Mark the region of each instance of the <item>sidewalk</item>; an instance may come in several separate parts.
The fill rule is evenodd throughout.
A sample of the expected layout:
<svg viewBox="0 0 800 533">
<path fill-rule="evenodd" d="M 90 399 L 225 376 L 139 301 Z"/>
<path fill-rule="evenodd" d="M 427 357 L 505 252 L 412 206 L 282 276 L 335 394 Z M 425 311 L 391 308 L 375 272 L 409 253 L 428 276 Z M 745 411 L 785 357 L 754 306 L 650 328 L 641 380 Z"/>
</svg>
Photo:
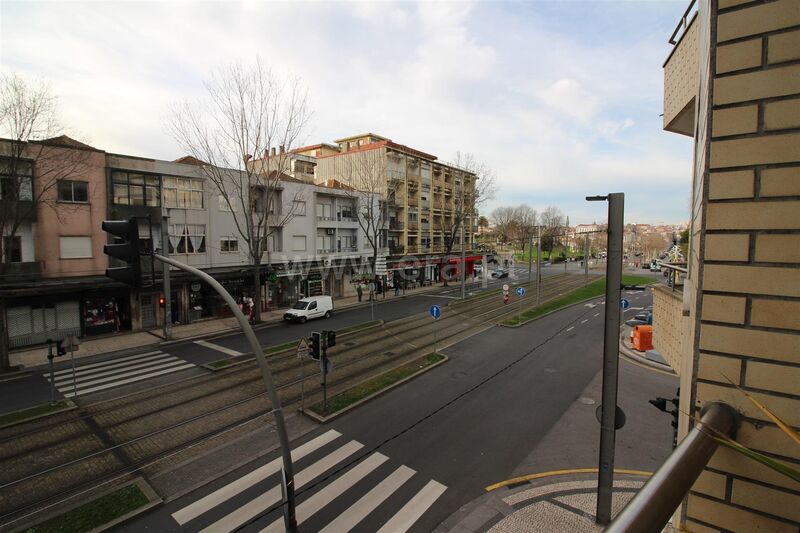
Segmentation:
<svg viewBox="0 0 800 533">
<path fill-rule="evenodd" d="M 125 332 L 94 338 L 83 338 L 78 351 L 74 355 L 76 360 L 97 355 L 143 348 L 156 348 L 189 338 L 196 339 L 212 337 L 240 331 L 238 323 L 234 317 L 204 320 L 188 324 L 175 324 L 172 328 L 172 341 L 164 341 L 162 327 L 144 331 Z M 20 366 L 22 371 L 47 364 L 47 346 L 36 346 L 13 351 L 9 354 L 10 364 Z M 365 294 L 361 303 L 356 296 L 334 299 L 334 307 L 336 311 L 369 305 L 368 294 Z M 285 308 L 262 312 L 262 323 L 253 327 L 257 330 L 282 322 Z M 441 283 L 428 286 L 405 290 L 405 297 L 431 292 L 441 288 Z M 385 295 L 376 295 L 376 304 L 380 305 L 404 297 L 403 293 L 396 297 L 392 289 Z"/>
</svg>

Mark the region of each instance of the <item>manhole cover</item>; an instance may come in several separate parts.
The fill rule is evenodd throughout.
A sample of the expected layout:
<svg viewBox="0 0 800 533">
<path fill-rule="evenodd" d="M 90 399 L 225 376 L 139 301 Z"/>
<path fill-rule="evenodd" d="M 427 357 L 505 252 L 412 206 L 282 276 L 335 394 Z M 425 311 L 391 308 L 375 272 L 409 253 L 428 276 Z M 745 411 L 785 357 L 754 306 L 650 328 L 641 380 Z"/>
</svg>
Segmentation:
<svg viewBox="0 0 800 533">
<path fill-rule="evenodd" d="M 557 371 L 556 369 L 550 368 L 546 368 L 543 370 L 547 373 L 556 373 Z"/>
<path fill-rule="evenodd" d="M 354 346 L 357 344 L 354 342 L 346 342 L 345 341 L 344 346 Z"/>
<path fill-rule="evenodd" d="M 578 401 L 583 404 L 588 405 L 593 405 L 596 403 L 593 399 L 586 397 L 579 397 Z"/>
<path fill-rule="evenodd" d="M 391 356 L 395 355 L 395 353 L 391 351 L 387 351 L 382 354 L 386 356 Z"/>
</svg>

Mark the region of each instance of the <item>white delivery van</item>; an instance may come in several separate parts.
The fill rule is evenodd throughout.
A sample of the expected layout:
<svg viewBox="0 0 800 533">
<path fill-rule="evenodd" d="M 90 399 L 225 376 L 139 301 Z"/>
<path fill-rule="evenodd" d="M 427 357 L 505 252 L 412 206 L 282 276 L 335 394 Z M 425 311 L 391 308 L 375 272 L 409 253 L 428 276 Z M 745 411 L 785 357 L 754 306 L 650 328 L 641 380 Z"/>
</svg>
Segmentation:
<svg viewBox="0 0 800 533">
<path fill-rule="evenodd" d="M 284 320 L 291 322 L 297 321 L 303 323 L 310 319 L 322 317 L 331 318 L 333 311 L 333 305 L 331 296 L 315 296 L 301 299 L 289 310 L 284 315 Z"/>
</svg>

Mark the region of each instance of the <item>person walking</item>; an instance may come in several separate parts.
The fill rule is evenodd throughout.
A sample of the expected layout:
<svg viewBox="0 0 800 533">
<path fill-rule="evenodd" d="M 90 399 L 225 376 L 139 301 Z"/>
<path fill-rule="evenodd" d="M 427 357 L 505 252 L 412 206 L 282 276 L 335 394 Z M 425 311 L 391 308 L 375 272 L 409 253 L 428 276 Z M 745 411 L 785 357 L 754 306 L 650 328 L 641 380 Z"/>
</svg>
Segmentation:
<svg viewBox="0 0 800 533">
<path fill-rule="evenodd" d="M 394 283 L 394 288 L 395 296 L 399 296 L 400 294 L 400 289 L 401 289 L 400 285 L 396 280 Z"/>
<path fill-rule="evenodd" d="M 362 302 L 363 290 L 361 283 L 357 284 L 356 290 L 358 298 L 358 303 Z"/>
</svg>

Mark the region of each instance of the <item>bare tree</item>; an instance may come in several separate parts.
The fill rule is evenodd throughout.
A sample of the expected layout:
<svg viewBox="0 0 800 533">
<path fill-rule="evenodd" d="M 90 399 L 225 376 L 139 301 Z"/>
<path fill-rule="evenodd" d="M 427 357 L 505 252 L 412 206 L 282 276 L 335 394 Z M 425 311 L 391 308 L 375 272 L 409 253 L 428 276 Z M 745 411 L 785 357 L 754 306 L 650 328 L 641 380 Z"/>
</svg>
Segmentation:
<svg viewBox="0 0 800 533">
<path fill-rule="evenodd" d="M 548 254 L 552 254 L 553 248 L 561 243 L 561 235 L 565 226 L 564 215 L 558 207 L 553 206 L 549 206 L 541 213 L 540 222 L 542 226 L 542 248 L 548 252 Z"/>
<path fill-rule="evenodd" d="M 516 222 L 515 213 L 515 208 L 507 206 L 501 206 L 492 210 L 490 216 L 495 227 L 495 230 L 500 242 L 504 243 L 509 241 L 514 233 L 514 227 Z"/>
<path fill-rule="evenodd" d="M 397 191 L 387 189 L 387 164 L 385 155 L 379 150 L 366 150 L 352 153 L 344 156 L 338 170 L 337 180 L 341 184 L 343 192 L 354 202 L 356 210 L 358 223 L 367 240 L 369 246 L 372 250 L 372 256 L 370 264 L 371 272 L 371 280 L 375 281 L 378 254 L 382 244 L 384 244 L 388 211 L 387 213 L 388 202 L 394 202 Z M 370 300 L 374 297 L 372 290 L 373 285 L 370 283 Z"/>
<path fill-rule="evenodd" d="M 512 232 L 516 241 L 521 245 L 522 252 L 524 256 L 526 245 L 536 232 L 536 227 L 538 223 L 538 215 L 537 211 L 526 204 L 522 204 L 515 208 L 513 214 L 514 220 Z"/>
<path fill-rule="evenodd" d="M 472 228 L 466 228 L 466 221 L 477 217 L 479 207 L 494 196 L 495 188 L 495 177 L 493 171 L 486 165 L 475 158 L 473 154 L 469 153 L 456 152 L 452 164 L 456 169 L 456 176 L 460 175 L 460 185 L 457 181 L 453 193 L 452 208 L 448 204 L 445 195 L 441 195 L 441 213 L 440 218 L 443 235 L 445 256 L 449 256 L 453 252 L 456 236 L 462 246 L 466 245 L 461 238 L 463 228 L 464 241 L 468 238 Z M 443 282 L 447 284 L 446 276 L 442 276 Z"/>
<path fill-rule="evenodd" d="M 23 224 L 33 218 L 38 209 L 51 208 L 61 222 L 70 209 L 66 204 L 58 204 L 56 191 L 59 181 L 73 179 L 83 176 L 90 163 L 90 147 L 63 135 L 63 130 L 57 119 L 57 101 L 46 84 L 39 82 L 29 82 L 13 73 L 0 78 L 0 144 L 0 285 L 10 278 L 10 263 L 20 261 L 21 249 L 15 243 Z M 8 348 L 8 329 L 5 324 L 5 300 L 0 294 L 0 372 L 9 369 Z"/>
<path fill-rule="evenodd" d="M 269 264 L 270 240 L 276 243 L 276 232 L 296 215 L 302 197 L 301 188 L 293 195 L 284 195 L 282 185 L 288 178 L 292 156 L 291 151 L 298 143 L 310 117 L 307 107 L 307 92 L 298 78 L 282 79 L 265 66 L 259 58 L 253 63 L 244 64 L 238 62 L 221 69 L 206 84 L 207 98 L 196 102 L 184 102 L 175 109 L 170 126 L 173 136 L 188 154 L 205 163 L 201 168 L 204 175 L 216 188 L 224 205 L 231 213 L 239 233 L 246 244 L 253 275 L 255 308 L 254 317 L 256 322 L 260 321 L 261 303 L 260 269 L 266 252 L 266 264 Z"/>
</svg>

